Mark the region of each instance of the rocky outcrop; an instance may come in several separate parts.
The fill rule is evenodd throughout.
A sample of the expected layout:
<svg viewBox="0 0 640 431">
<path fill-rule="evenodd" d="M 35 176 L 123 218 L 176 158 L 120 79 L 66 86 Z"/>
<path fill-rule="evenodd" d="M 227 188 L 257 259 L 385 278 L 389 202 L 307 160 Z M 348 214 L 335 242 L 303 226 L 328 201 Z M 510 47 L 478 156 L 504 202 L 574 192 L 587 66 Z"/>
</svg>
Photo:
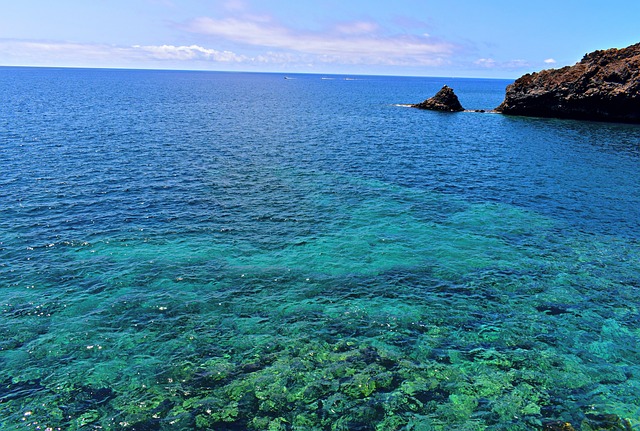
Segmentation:
<svg viewBox="0 0 640 431">
<path fill-rule="evenodd" d="M 449 112 L 455 112 L 464 111 L 464 110 L 453 90 L 445 84 L 441 90 L 437 92 L 434 96 L 418 104 L 410 105 L 415 108 Z"/>
<path fill-rule="evenodd" d="M 577 64 L 559 69 L 552 69 L 525 75 L 507 87 L 505 100 L 495 110 L 504 114 L 517 115 L 621 122 L 640 123 L 640 43 L 621 49 L 611 49 L 589 53 Z"/>
<path fill-rule="evenodd" d="M 587 413 L 581 424 L 580 430 L 585 431 L 632 431 L 632 427 L 630 421 L 622 418 L 614 414 L 607 414 Z M 554 421 L 543 424 L 543 431 L 575 431 L 575 429 L 571 423 L 562 421 Z"/>
</svg>

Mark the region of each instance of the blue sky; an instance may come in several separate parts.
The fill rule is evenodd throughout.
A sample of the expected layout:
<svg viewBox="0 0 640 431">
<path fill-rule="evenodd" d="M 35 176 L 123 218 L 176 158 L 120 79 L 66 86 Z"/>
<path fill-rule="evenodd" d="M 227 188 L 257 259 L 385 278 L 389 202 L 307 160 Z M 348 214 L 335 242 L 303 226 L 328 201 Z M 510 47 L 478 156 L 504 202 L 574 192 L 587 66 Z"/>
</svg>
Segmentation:
<svg viewBox="0 0 640 431">
<path fill-rule="evenodd" d="M 0 15 L 0 65 L 135 68 L 362 74 L 515 78 L 527 72 L 574 64 L 586 53 L 598 49 L 627 46 L 639 42 L 640 1 L 545 0 L 529 1 L 499 0 L 395 0 L 391 1 L 355 0 L 17 0 L 3 2 Z"/>
</svg>

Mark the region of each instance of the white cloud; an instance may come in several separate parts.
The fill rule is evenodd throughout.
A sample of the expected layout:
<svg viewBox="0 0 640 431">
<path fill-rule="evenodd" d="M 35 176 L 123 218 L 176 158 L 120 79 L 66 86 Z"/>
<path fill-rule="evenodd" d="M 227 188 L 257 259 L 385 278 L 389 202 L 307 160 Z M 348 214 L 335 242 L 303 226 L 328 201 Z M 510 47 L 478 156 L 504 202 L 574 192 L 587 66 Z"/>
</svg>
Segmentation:
<svg viewBox="0 0 640 431">
<path fill-rule="evenodd" d="M 184 46 L 162 45 L 147 45 L 121 46 L 59 42 L 13 40 L 0 40 L 0 64 L 33 65 L 115 67 L 126 66 L 132 64 L 150 65 L 160 63 L 168 63 L 202 61 L 214 63 L 243 63 L 251 61 L 251 59 L 233 52 L 216 50 L 196 45 Z"/>
<path fill-rule="evenodd" d="M 11 59 L 33 61 L 33 64 L 46 64 L 48 60 L 55 60 L 55 64 L 75 59 L 82 59 L 87 62 L 104 60 L 126 56 L 128 49 L 109 45 L 91 44 L 87 44 L 64 42 L 36 41 L 5 39 L 0 39 L 0 61 L 6 61 Z"/>
<path fill-rule="evenodd" d="M 274 23 L 271 19 L 251 17 L 218 19 L 202 17 L 191 21 L 184 28 L 190 32 L 212 37 L 219 41 L 231 42 L 260 49 L 293 51 L 301 55 L 315 56 L 318 61 L 351 64 L 418 65 L 438 65 L 447 62 L 456 49 L 455 45 L 422 36 L 408 35 L 382 35 L 377 24 L 368 22 L 345 23 L 325 32 L 314 32 L 291 29 Z"/>
<path fill-rule="evenodd" d="M 229 51 L 221 51 L 205 48 L 197 45 L 185 46 L 162 45 L 160 46 L 144 46 L 136 45 L 131 48 L 150 54 L 154 58 L 161 60 L 208 60 L 218 62 L 243 62 L 247 60 L 247 57 L 239 55 Z"/>
<path fill-rule="evenodd" d="M 545 59 L 544 62 L 546 64 L 553 64 L 557 63 L 555 59 L 551 58 L 547 58 L 549 59 Z"/>
<path fill-rule="evenodd" d="M 348 35 L 369 34 L 376 32 L 379 28 L 378 24 L 370 22 L 358 21 L 360 22 L 355 22 L 340 24 L 335 27 L 336 32 L 340 34 Z"/>
<path fill-rule="evenodd" d="M 481 58 L 474 61 L 473 63 L 478 66 L 485 68 L 511 69 L 518 69 L 525 68 L 530 66 L 529 62 L 525 60 L 518 59 L 506 61 L 497 61 L 492 58 Z"/>
<path fill-rule="evenodd" d="M 516 60 L 512 60 L 502 63 L 501 66 L 505 68 L 517 69 L 522 68 L 529 67 L 530 65 L 531 64 L 527 61 L 522 59 L 514 59 Z"/>
<path fill-rule="evenodd" d="M 249 55 L 228 50 L 216 49 L 201 45 L 172 45 L 168 44 L 121 46 L 101 44 L 89 44 L 49 41 L 35 41 L 8 39 L 0 39 L 0 64 L 5 65 L 92 67 L 204 68 L 215 70 L 233 69 L 239 67 L 246 70 L 268 65 L 273 69 L 295 69 L 315 70 L 321 65 L 340 65 L 357 66 L 361 65 L 396 66 L 430 66 L 435 67 L 449 64 L 450 46 L 430 45 L 420 38 L 399 36 L 387 39 L 374 35 L 360 34 L 356 31 L 324 41 L 319 35 L 312 35 L 298 41 L 280 27 L 272 30 L 267 27 L 261 27 L 261 35 L 270 35 L 270 46 Z M 363 32 L 368 26 L 355 26 Z M 247 39 L 257 36 L 255 32 Z M 250 24 L 259 27 L 255 22 Z"/>
<path fill-rule="evenodd" d="M 250 21 L 231 18 L 216 20 L 204 17 L 195 19 L 189 23 L 186 29 L 191 32 L 209 35 L 215 35 L 227 39 L 251 45 L 258 45 L 272 47 L 283 47 L 290 39 L 288 32 L 284 29 L 269 24 L 255 18 Z"/>
<path fill-rule="evenodd" d="M 498 64 L 497 63 L 494 59 L 490 58 L 481 58 L 474 61 L 474 64 L 478 65 L 478 66 L 490 68 L 494 67 Z"/>
</svg>

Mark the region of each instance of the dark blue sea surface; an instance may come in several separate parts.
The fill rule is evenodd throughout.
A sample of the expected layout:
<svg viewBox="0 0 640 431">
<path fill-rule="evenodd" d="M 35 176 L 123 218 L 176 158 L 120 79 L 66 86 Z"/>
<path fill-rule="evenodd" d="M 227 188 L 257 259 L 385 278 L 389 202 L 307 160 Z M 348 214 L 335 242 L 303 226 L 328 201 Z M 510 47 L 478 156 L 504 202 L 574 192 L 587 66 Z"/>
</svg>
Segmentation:
<svg viewBox="0 0 640 431">
<path fill-rule="evenodd" d="M 490 110 L 501 102 L 508 81 L 478 79 L 294 75 L 167 71 L 0 68 L 0 428 L 4 430 L 468 430 L 536 430 L 555 421 L 570 422 L 576 430 L 591 430 L 606 420 L 623 429 L 640 428 L 640 126 L 505 116 L 487 112 L 437 113 L 404 107 L 430 97 L 446 83 L 455 90 L 465 108 Z"/>
</svg>

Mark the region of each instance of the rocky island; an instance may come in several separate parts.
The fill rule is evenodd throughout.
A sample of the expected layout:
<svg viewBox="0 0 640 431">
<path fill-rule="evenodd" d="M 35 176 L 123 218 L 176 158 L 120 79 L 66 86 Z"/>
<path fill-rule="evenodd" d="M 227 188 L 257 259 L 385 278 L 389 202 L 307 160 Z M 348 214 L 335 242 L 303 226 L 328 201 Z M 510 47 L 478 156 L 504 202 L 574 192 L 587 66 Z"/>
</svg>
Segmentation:
<svg viewBox="0 0 640 431">
<path fill-rule="evenodd" d="M 464 109 L 460 103 L 458 98 L 452 89 L 445 84 L 434 96 L 420 103 L 411 105 L 413 107 L 421 109 L 433 110 L 447 112 L 457 112 L 464 111 Z"/>
<path fill-rule="evenodd" d="M 507 87 L 504 101 L 496 108 L 497 112 L 510 115 L 516 115 L 636 123 L 640 123 L 640 43 L 621 49 L 612 49 L 595 51 L 584 56 L 582 60 L 573 66 L 569 66 L 559 69 L 551 69 L 523 76 Z"/>
</svg>

